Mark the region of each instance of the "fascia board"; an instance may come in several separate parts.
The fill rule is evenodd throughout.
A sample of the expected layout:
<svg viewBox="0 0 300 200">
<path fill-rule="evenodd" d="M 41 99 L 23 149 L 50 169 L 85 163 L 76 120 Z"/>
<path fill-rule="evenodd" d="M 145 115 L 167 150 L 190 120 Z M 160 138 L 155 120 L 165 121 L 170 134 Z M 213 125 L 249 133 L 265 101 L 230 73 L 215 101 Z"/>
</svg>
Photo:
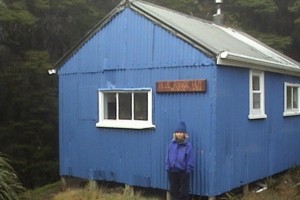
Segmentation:
<svg viewBox="0 0 300 200">
<path fill-rule="evenodd" d="M 218 55 L 216 59 L 217 65 L 231 66 L 235 67 L 239 67 L 255 69 L 260 70 L 272 72 L 284 74 L 296 76 L 300 77 L 300 68 L 296 68 L 295 66 L 291 65 L 282 64 L 275 62 L 259 59 L 245 56 L 228 52 L 223 52 Z"/>
</svg>

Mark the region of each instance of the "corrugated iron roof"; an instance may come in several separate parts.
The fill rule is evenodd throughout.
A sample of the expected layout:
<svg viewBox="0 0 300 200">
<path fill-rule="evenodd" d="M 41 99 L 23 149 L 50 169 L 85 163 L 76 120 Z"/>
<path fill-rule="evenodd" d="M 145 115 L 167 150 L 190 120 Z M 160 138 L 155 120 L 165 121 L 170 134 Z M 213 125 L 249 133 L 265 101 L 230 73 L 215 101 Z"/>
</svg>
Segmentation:
<svg viewBox="0 0 300 200">
<path fill-rule="evenodd" d="M 84 42 L 107 23 L 119 12 L 128 7 L 132 9 L 168 30 L 178 37 L 184 40 L 216 60 L 217 64 L 222 65 L 246 67 L 300 76 L 300 64 L 296 61 L 286 56 L 262 43 L 243 32 L 226 27 L 216 25 L 211 22 L 159 6 L 138 0 L 126 0 L 128 1 L 123 1 L 92 30 L 81 40 L 79 44 L 69 51 L 56 65 L 57 68 L 62 64 L 63 60 L 70 56 L 74 50 L 79 48 L 83 42 Z"/>
</svg>

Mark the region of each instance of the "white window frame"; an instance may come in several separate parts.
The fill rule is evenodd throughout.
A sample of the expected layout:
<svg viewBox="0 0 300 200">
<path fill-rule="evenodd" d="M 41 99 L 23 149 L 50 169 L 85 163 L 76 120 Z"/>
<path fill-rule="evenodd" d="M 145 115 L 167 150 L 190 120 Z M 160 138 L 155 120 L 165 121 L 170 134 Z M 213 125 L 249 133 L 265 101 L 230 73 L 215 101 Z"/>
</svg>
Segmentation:
<svg viewBox="0 0 300 200">
<path fill-rule="evenodd" d="M 300 115 L 300 92 L 299 94 L 300 90 L 300 84 L 290 83 L 285 82 L 284 85 L 284 109 L 283 116 L 291 116 Z M 294 108 L 290 109 L 287 107 L 287 88 L 290 87 L 297 87 L 298 93 L 297 102 L 298 108 Z"/>
<path fill-rule="evenodd" d="M 265 113 L 265 94 L 264 75 L 264 71 L 250 70 L 249 75 L 249 113 L 248 118 L 251 119 L 262 119 L 267 118 L 267 115 Z M 253 103 L 253 97 L 255 93 L 260 94 L 260 108 L 254 108 Z M 260 77 L 259 78 L 259 90 L 253 90 L 253 83 L 252 81 L 254 76 Z"/>
<path fill-rule="evenodd" d="M 99 89 L 98 92 L 98 108 L 99 120 L 96 124 L 96 127 L 114 128 L 135 129 L 141 129 L 154 128 L 155 126 L 152 121 L 152 89 L 150 88 L 134 88 L 132 89 Z M 104 116 L 104 108 L 105 104 L 104 101 L 104 97 L 105 93 L 110 93 L 108 92 L 113 92 L 117 94 L 124 92 L 133 94 L 139 92 L 147 92 L 148 96 L 148 116 L 147 120 L 138 120 L 132 119 L 126 120 L 122 119 L 118 119 L 118 95 L 115 96 L 117 96 L 116 103 L 117 103 L 116 108 L 116 116 L 117 114 L 116 119 L 105 119 Z M 134 100 L 132 100 L 132 110 L 133 108 Z"/>
</svg>

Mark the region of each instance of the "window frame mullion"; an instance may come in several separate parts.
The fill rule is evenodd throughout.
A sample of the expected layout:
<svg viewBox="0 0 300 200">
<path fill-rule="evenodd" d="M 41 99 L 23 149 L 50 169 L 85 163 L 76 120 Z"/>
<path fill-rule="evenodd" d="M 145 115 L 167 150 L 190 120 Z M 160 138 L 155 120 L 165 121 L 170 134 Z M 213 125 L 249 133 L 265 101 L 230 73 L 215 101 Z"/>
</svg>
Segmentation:
<svg viewBox="0 0 300 200">
<path fill-rule="evenodd" d="M 134 120 L 135 119 L 134 110 L 134 94 L 136 93 L 133 92 L 131 93 L 132 97 L 131 95 L 132 99 L 131 97 L 131 102 L 132 110 L 131 108 L 132 115 L 131 120 Z"/>
<path fill-rule="evenodd" d="M 119 92 L 116 92 L 116 120 L 119 120 Z"/>
</svg>

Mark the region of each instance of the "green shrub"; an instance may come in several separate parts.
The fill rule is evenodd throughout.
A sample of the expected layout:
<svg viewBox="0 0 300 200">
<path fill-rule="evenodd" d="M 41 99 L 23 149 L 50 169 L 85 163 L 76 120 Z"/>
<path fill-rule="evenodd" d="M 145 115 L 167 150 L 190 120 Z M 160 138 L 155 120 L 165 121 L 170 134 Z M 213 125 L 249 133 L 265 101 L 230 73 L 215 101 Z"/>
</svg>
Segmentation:
<svg viewBox="0 0 300 200">
<path fill-rule="evenodd" d="M 9 161 L 4 154 L 0 153 L 0 200 L 19 200 L 18 193 L 19 193 L 24 190 L 14 170 L 9 163 Z"/>
</svg>

